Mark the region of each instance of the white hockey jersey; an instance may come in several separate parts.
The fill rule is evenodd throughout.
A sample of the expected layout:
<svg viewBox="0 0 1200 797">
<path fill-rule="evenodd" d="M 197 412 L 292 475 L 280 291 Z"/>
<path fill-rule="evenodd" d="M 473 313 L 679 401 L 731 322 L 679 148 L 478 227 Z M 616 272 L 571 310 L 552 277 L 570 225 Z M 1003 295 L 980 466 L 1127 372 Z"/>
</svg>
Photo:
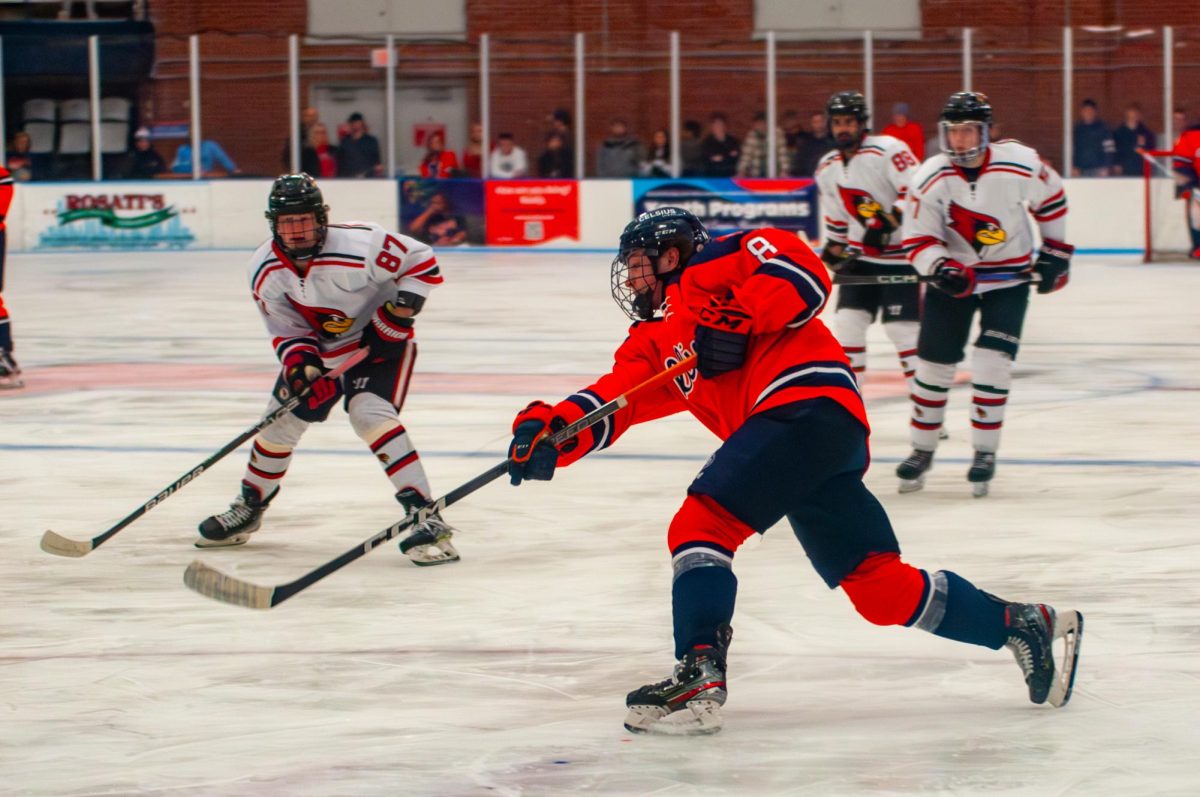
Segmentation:
<svg viewBox="0 0 1200 797">
<path fill-rule="evenodd" d="M 867 222 L 879 212 L 903 211 L 910 176 L 918 169 L 919 163 L 907 145 L 898 138 L 882 135 L 865 136 L 857 152 L 847 161 L 840 150 L 834 149 L 822 156 L 815 170 L 827 242 L 841 243 L 861 252 Z M 875 263 L 906 265 L 901 231 L 892 232 L 885 250 L 878 254 L 862 255 L 861 260 Z"/>
<path fill-rule="evenodd" d="M 443 280 L 434 253 L 428 245 L 404 235 L 389 232 L 378 225 L 362 222 L 350 222 L 342 224 L 329 224 L 324 245 L 303 276 L 271 239 L 256 250 L 249 264 L 250 287 L 281 363 L 290 352 L 305 349 L 318 352 L 328 367 L 333 367 L 359 347 L 362 330 L 371 322 L 372 314 L 385 303 L 395 299 L 400 290 L 426 297 Z"/>
<path fill-rule="evenodd" d="M 1067 203 L 1061 178 L 1055 170 L 1043 163 L 1035 150 L 1013 139 L 991 143 L 974 182 L 944 154 L 937 154 L 926 160 L 911 181 L 903 228 L 908 258 L 919 273 L 930 274 L 939 259 L 947 257 L 978 270 L 976 293 L 1014 285 L 1016 281 L 1007 278 L 1030 269 L 1035 243 L 1030 214 L 1038 224 L 1044 241 L 1062 244 L 1065 236 Z"/>
</svg>

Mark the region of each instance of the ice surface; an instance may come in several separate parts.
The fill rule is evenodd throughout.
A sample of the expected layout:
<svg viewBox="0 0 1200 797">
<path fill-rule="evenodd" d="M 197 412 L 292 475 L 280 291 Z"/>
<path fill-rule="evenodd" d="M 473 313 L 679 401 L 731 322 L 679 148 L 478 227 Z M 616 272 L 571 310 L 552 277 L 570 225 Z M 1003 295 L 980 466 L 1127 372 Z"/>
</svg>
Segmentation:
<svg viewBox="0 0 1200 797">
<path fill-rule="evenodd" d="M 909 562 L 956 571 L 996 594 L 1081 609 L 1087 625 L 1075 697 L 1064 711 L 1031 706 L 1010 654 L 962 646 L 912 630 L 871 627 L 817 579 L 785 525 L 746 545 L 736 560 L 741 583 L 724 732 L 712 738 L 635 738 L 622 730 L 625 692 L 670 671 L 669 569 L 664 529 L 715 440 L 684 415 L 632 431 L 617 447 L 538 485 L 490 485 L 452 509 L 462 563 L 419 570 L 389 544 L 267 613 L 218 604 L 184 589 L 180 575 L 193 557 L 261 584 L 287 582 L 387 526 L 399 516 L 387 482 L 340 412 L 307 436 L 264 526 L 244 548 L 198 551 L 191 546 L 195 524 L 234 497 L 246 454 L 239 451 L 82 560 L 52 558 L 36 545 L 46 527 L 82 540 L 100 533 L 256 421 L 274 374 L 273 354 L 245 288 L 243 252 L 11 256 L 5 293 L 28 388 L 0 395 L 0 793 L 17 795 L 182 794 L 192 795 L 891 794 L 1117 795 L 1194 794 L 1200 734 L 1200 633 L 1197 414 L 1200 385 L 1200 269 L 1081 257 L 1068 291 L 1033 298 L 991 497 L 969 497 L 967 390 L 952 391 L 949 430 L 924 492 L 898 496 L 891 469 L 907 452 L 907 406 L 887 339 L 873 326 L 868 380 L 875 464 L 867 479 L 891 513 Z M 513 412 L 533 398 L 557 399 L 606 369 L 626 323 L 608 295 L 607 255 L 440 253 L 447 280 L 421 315 L 419 368 L 403 415 L 438 492 L 445 492 L 502 459 Z"/>
</svg>

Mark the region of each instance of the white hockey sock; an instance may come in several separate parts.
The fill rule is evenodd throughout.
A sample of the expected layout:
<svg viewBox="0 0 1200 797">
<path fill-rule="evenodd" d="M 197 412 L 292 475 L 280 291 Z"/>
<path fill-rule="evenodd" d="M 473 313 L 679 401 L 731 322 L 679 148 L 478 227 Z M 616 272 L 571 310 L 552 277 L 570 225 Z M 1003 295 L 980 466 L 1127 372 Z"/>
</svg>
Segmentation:
<svg viewBox="0 0 1200 797">
<path fill-rule="evenodd" d="M 952 385 L 957 365 L 933 363 L 918 358 L 913 382 L 914 388 L 911 395 L 912 411 L 910 434 L 913 448 L 932 452 L 937 449 L 939 431 L 944 421 L 949 390 Z"/>
<path fill-rule="evenodd" d="M 292 449 L 281 447 L 259 437 L 254 442 L 245 474 L 242 483 L 255 489 L 262 500 L 266 500 L 277 491 L 292 459 Z"/>
<path fill-rule="evenodd" d="M 834 317 L 834 326 L 837 338 L 848 358 L 852 369 L 856 374 L 864 372 L 867 366 L 866 348 L 867 330 L 871 322 L 872 315 L 865 310 L 850 308 L 841 308 L 836 311 Z"/>
<path fill-rule="evenodd" d="M 917 345 L 919 334 L 919 323 L 912 321 L 896 321 L 882 325 L 884 330 L 897 349 L 897 353 L 901 369 L 907 382 L 910 394 L 915 391 L 914 379 L 917 360 Z"/>
<path fill-rule="evenodd" d="M 990 349 L 976 348 L 973 355 L 972 374 L 972 398 L 971 417 L 973 446 L 977 451 L 995 453 L 998 448 L 1011 382 L 1012 361 L 1006 354 Z"/>
<path fill-rule="evenodd" d="M 390 428 L 382 430 L 373 442 L 369 443 L 372 452 L 380 462 L 397 492 L 408 487 L 414 488 L 426 498 L 432 494 L 418 454 L 411 442 L 404 427 L 398 421 Z"/>
</svg>

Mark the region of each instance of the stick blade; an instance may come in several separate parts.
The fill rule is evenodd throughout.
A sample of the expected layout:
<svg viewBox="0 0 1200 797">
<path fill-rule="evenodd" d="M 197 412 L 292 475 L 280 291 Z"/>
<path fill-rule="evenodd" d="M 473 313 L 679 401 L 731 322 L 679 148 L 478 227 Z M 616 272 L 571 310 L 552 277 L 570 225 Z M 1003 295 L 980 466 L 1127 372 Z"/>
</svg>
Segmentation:
<svg viewBox="0 0 1200 797">
<path fill-rule="evenodd" d="M 219 601 L 254 609 L 268 609 L 272 607 L 274 587 L 263 587 L 232 577 L 217 570 L 196 559 L 186 568 L 183 580 L 187 587 L 200 594 Z"/>
<path fill-rule="evenodd" d="M 85 556 L 95 548 L 91 540 L 77 541 L 62 536 L 51 530 L 47 530 L 41 538 L 40 546 L 43 551 L 58 556 L 77 558 Z"/>
</svg>

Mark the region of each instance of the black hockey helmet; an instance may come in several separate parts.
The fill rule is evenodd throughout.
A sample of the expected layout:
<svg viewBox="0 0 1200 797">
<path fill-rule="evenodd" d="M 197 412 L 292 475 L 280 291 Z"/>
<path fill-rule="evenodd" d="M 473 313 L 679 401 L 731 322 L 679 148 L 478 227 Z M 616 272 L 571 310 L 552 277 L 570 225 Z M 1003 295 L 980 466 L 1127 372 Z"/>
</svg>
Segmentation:
<svg viewBox="0 0 1200 797">
<path fill-rule="evenodd" d="M 993 114 L 993 109 L 987 96 L 979 92 L 961 91 L 950 95 L 939 116 L 939 143 L 942 150 L 952 162 L 961 165 L 966 165 L 976 160 L 989 146 L 989 132 Z M 980 142 L 978 146 L 961 151 L 951 148 L 947 135 L 949 128 L 953 126 L 972 123 L 978 124 L 980 128 Z"/>
<path fill-rule="evenodd" d="M 619 252 L 612 262 L 612 295 L 619 306 L 632 320 L 650 320 L 662 302 L 662 291 L 658 289 L 667 275 L 682 270 L 694 256 L 708 244 L 711 238 L 703 224 L 692 212 L 676 207 L 662 207 L 641 214 L 626 226 L 620 237 Z M 638 291 L 630 284 L 630 255 L 639 250 L 653 261 L 672 247 L 679 251 L 679 266 L 670 272 L 654 272 L 655 282 L 653 289 Z"/>
<path fill-rule="evenodd" d="M 272 185 L 268 199 L 268 207 L 264 216 L 269 220 L 274 240 L 281 250 L 293 258 L 304 259 L 315 256 L 323 244 L 326 236 L 328 220 L 328 207 L 324 202 L 322 193 L 314 178 L 306 173 L 280 175 Z M 315 215 L 317 230 L 317 240 L 315 245 L 301 248 L 289 248 L 282 239 L 277 228 L 278 217 L 285 215 L 311 213 Z"/>
<path fill-rule="evenodd" d="M 844 151 L 854 150 L 869 130 L 869 121 L 870 113 L 864 96 L 861 92 L 853 90 L 844 90 L 833 94 L 826 103 L 826 134 L 834 138 L 837 148 Z M 860 129 L 856 138 L 834 136 L 832 128 L 834 116 L 851 116 L 858 120 Z"/>
</svg>

